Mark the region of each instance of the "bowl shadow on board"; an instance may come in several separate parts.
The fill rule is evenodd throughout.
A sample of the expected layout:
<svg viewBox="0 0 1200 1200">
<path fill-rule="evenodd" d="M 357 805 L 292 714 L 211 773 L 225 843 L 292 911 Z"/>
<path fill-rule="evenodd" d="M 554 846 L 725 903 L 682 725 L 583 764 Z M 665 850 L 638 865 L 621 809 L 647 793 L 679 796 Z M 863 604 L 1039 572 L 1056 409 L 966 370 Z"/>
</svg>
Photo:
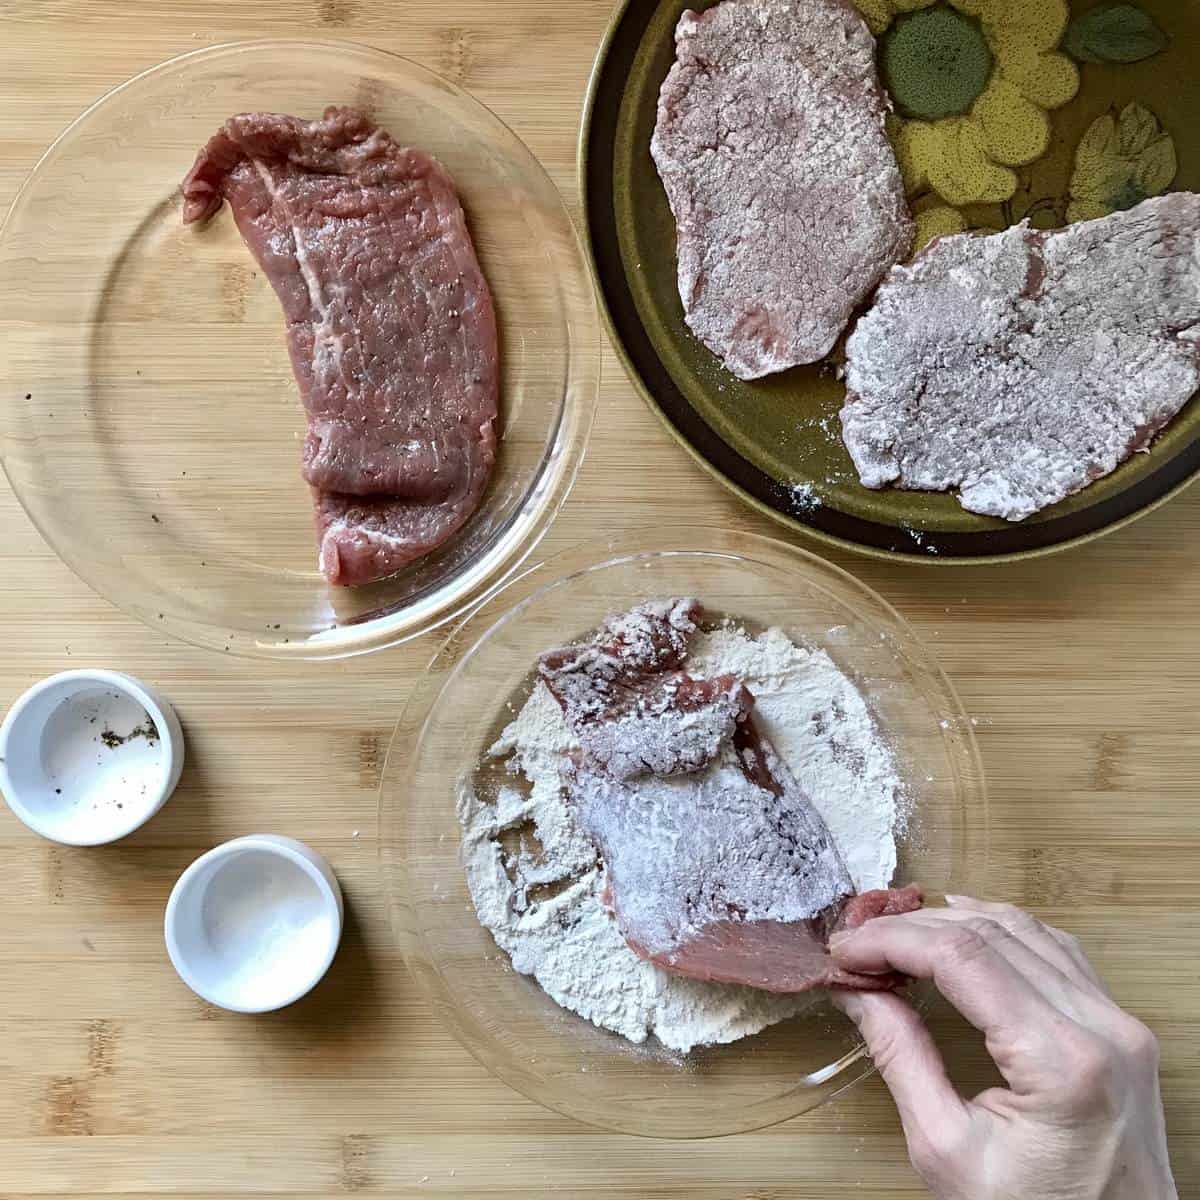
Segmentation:
<svg viewBox="0 0 1200 1200">
<path fill-rule="evenodd" d="M 344 910 L 342 939 L 336 955 L 324 978 L 306 995 L 289 1007 L 251 1018 L 260 1024 L 264 1036 L 272 1040 L 281 1051 L 306 1054 L 316 1050 L 343 1049 L 346 1059 L 376 1057 L 384 1037 L 388 1007 L 395 1007 L 395 996 L 386 1001 L 377 969 L 373 962 L 357 900 L 343 890 Z"/>
<path fill-rule="evenodd" d="M 214 821 L 204 759 L 189 746 L 177 788 L 163 807 L 142 826 L 118 842 L 92 847 L 77 847 L 45 842 L 47 879 L 52 903 L 84 896 L 88 900 L 89 923 L 100 929 L 105 906 L 138 907 L 161 914 L 176 880 L 201 851 L 221 840 L 221 832 Z M 84 949 L 95 951 L 96 933 L 90 932 L 81 939 Z"/>
<path fill-rule="evenodd" d="M 222 832 L 215 821 L 211 801 L 213 790 L 207 759 L 203 749 L 203 742 L 189 738 L 188 726 L 180 716 L 186 750 L 181 776 L 174 792 L 161 809 L 142 828 L 131 835 L 132 839 L 160 844 L 185 845 L 190 850 L 196 846 L 211 847 L 221 839 Z"/>
</svg>

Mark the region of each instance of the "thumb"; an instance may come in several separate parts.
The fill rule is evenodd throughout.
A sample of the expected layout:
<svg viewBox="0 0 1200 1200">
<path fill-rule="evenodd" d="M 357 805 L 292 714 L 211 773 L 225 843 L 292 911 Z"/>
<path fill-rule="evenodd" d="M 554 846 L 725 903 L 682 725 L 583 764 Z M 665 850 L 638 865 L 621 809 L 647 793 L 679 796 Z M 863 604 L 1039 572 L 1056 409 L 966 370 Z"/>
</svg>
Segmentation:
<svg viewBox="0 0 1200 1200">
<path fill-rule="evenodd" d="M 940 1053 L 926 1025 L 914 1009 L 900 996 L 885 992 L 872 993 L 844 992 L 834 994 L 834 1002 L 855 1023 L 864 1039 L 869 1053 L 896 1104 L 911 1151 L 915 1142 L 952 1144 L 970 1118 L 966 1105 L 949 1079 Z"/>
</svg>

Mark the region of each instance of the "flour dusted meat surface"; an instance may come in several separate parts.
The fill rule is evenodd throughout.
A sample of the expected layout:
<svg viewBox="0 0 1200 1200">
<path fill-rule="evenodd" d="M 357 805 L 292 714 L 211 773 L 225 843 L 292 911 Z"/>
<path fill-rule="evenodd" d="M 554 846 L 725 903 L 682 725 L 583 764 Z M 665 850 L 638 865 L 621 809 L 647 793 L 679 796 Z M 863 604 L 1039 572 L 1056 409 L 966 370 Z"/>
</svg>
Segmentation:
<svg viewBox="0 0 1200 1200">
<path fill-rule="evenodd" d="M 878 990 L 896 987 L 896 977 L 859 976 L 836 967 L 825 946 L 832 931 L 889 912 L 908 912 L 920 907 L 921 895 L 917 888 L 868 893 L 853 899 L 851 880 L 825 825 L 775 753 L 754 731 L 752 718 L 746 718 L 733 753 L 696 774 L 620 781 L 587 760 L 568 771 L 569 794 L 580 827 L 593 839 L 605 860 L 609 897 L 623 936 L 635 953 L 673 973 L 704 980 L 748 985 L 772 992 L 795 993 L 823 986 Z"/>
<path fill-rule="evenodd" d="M 590 756 L 618 780 L 649 773 L 666 776 L 695 771 L 711 762 L 732 735 L 737 722 L 752 708 L 753 698 L 741 682 L 730 675 L 708 680 L 695 679 L 682 670 L 689 644 L 698 631 L 699 603 L 691 599 L 649 603 L 608 621 L 601 636 L 588 645 L 550 652 L 542 657 L 538 670 Z"/>
<path fill-rule="evenodd" d="M 699 681 L 686 674 L 686 653 L 703 611 L 695 600 L 646 603 L 614 619 L 587 645 L 544 655 L 539 669 L 583 749 L 564 772 L 569 798 L 580 828 L 594 841 L 605 862 L 608 896 L 625 941 L 638 955 L 676 974 L 789 994 L 823 986 L 876 989 L 896 986 L 896 978 L 860 976 L 837 969 L 825 948 L 830 933 L 885 913 L 911 911 L 921 905 L 920 890 L 913 888 L 854 896 L 850 876 L 825 823 L 768 741 L 755 728 L 750 691 L 732 677 Z M 620 731 L 605 740 L 597 732 Z M 729 707 L 709 711 L 724 699 Z"/>
<path fill-rule="evenodd" d="M 318 122 L 268 112 L 234 115 L 201 152 L 183 186 L 185 223 L 205 219 L 227 201 L 245 241 L 275 290 L 284 310 L 291 361 L 308 417 L 302 472 L 315 492 L 321 567 L 334 584 L 359 585 L 387 576 L 446 541 L 476 509 L 494 467 L 498 385 L 496 316 L 453 183 L 444 168 L 422 150 L 400 146 L 355 109 L 330 108 Z"/>
<path fill-rule="evenodd" d="M 1200 196 L 1182 192 L 1146 201 L 1132 210 L 1049 233 L 1023 225 L 989 237 L 957 236 L 937 240 L 910 265 L 894 269 L 848 342 L 847 402 L 841 414 L 845 440 L 865 486 L 957 491 L 969 511 L 1017 521 L 1058 502 L 1112 471 L 1135 452 L 1147 449 L 1155 436 L 1200 388 Z"/>
<path fill-rule="evenodd" d="M 908 253 L 914 233 L 899 170 L 883 126 L 888 104 L 876 74 L 873 39 L 863 19 L 847 0 L 726 0 L 703 14 L 685 11 L 676 31 L 677 60 L 663 85 L 651 149 L 677 222 L 679 289 L 688 325 L 737 377 L 750 380 L 826 357 L 854 311 L 890 267 Z"/>
</svg>

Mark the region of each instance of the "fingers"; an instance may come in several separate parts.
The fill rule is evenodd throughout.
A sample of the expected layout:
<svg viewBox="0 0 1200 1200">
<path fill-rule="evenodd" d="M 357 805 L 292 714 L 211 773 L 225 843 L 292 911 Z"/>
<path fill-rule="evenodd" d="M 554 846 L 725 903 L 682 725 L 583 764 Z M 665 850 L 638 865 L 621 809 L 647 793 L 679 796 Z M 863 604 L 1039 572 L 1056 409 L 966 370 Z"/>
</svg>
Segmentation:
<svg viewBox="0 0 1200 1200">
<path fill-rule="evenodd" d="M 948 1077 L 943 1060 L 925 1024 L 907 1002 L 893 993 L 843 993 L 835 996 L 834 1001 L 858 1027 L 874 1063 L 896 1103 L 910 1146 L 937 1134 L 952 1135 L 955 1124 L 969 1121 L 968 1109 Z"/>
<path fill-rule="evenodd" d="M 982 919 L 994 922 L 1012 936 L 1001 945 L 1002 951 L 1007 948 L 1010 959 L 1018 969 L 1029 973 L 1034 982 L 1048 995 L 1065 997 L 1078 992 L 1094 995 L 1096 991 L 1095 977 L 1069 952 L 1064 942 L 1055 937 L 1055 932 L 1029 914 L 1011 905 L 992 904 L 963 897 L 951 897 L 946 902 L 953 907 L 930 912 L 931 917 L 970 923 Z"/>
<path fill-rule="evenodd" d="M 1049 961 L 999 922 L 983 914 L 937 908 L 914 915 L 920 925 L 934 929 L 950 926 L 977 931 L 1001 957 L 1005 959 L 1029 986 L 1062 1013 L 1077 1020 L 1082 1014 L 1083 990 L 1057 965 Z M 1056 957 L 1063 957 L 1061 951 L 1055 950 Z"/>
<path fill-rule="evenodd" d="M 1047 926 L 1048 931 L 1063 948 L 1065 952 L 1073 958 L 1079 969 L 1104 998 L 1111 999 L 1112 994 L 1105 981 L 1099 974 L 1084 951 L 1078 938 L 1071 934 L 1051 926 Z"/>
<path fill-rule="evenodd" d="M 996 921 L 1080 986 L 1089 989 L 1096 989 L 1107 998 L 1110 993 L 1084 953 L 1077 939 L 1063 931 L 1047 925 L 1011 904 L 989 902 L 970 897 L 949 895 L 944 899 L 952 912 L 983 914 Z"/>
<path fill-rule="evenodd" d="M 921 979 L 932 980 L 948 1001 L 970 1022 L 985 1033 L 997 1064 L 1015 1090 L 1022 1091 L 1041 1082 L 1047 1065 L 1053 1061 L 1055 1039 L 1066 1018 L 996 946 L 1012 936 L 995 923 L 981 916 L 970 922 L 936 919 L 933 913 L 877 918 L 854 931 L 831 939 L 830 951 L 839 965 L 849 970 L 879 974 L 891 969 Z"/>
</svg>

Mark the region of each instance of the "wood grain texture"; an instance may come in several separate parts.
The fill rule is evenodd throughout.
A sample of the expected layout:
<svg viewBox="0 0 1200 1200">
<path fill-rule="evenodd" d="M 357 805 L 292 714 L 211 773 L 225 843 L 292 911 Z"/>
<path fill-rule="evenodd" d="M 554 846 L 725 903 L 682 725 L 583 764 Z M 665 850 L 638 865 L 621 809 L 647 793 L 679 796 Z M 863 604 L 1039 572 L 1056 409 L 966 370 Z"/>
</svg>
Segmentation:
<svg viewBox="0 0 1200 1200">
<path fill-rule="evenodd" d="M 91 852 L 48 846 L 3 810 L 0 817 L 0 1196 L 339 1196 L 344 1195 L 688 1200 L 902 1200 L 925 1194 L 909 1168 L 893 1106 L 876 1080 L 824 1111 L 765 1133 L 698 1145 L 652 1143 L 588 1130 L 543 1111 L 490 1078 L 437 1024 L 404 974 L 386 924 L 376 865 L 375 788 L 392 721 L 433 647 L 429 641 L 363 661 L 297 667 L 238 661 L 167 642 L 100 601 L 58 561 L 5 490 L 0 495 L 1 706 L 39 676 L 85 663 L 118 667 L 156 682 L 176 703 L 188 733 L 190 761 L 176 798 L 124 846 Z M 1120 535 L 1056 559 L 1009 567 L 941 571 L 832 556 L 892 600 L 936 649 L 975 717 L 990 782 L 994 836 L 991 889 L 1080 934 L 1120 999 L 1160 1033 L 1174 1158 L 1183 1195 L 1200 1186 L 1200 988 L 1195 967 L 1200 849 L 1200 757 L 1197 753 L 1200 488 Z M 0 8 L 0 203 L 5 205 L 48 141 L 102 91 L 165 57 L 212 42 L 285 33 L 356 38 L 428 64 L 469 88 L 524 137 L 578 211 L 573 162 L 581 99 L 610 0 L 453 0 L 7 0 Z M 161 939 L 161 912 L 174 878 L 192 858 L 222 839 L 257 830 L 289 832 L 328 854 L 344 884 L 350 913 L 344 946 L 330 978 L 294 1010 L 257 1020 L 223 1014 L 198 1001 L 172 974 Z M 695 522 L 770 534 L 774 527 L 742 509 L 672 445 L 607 353 L 599 422 L 576 493 L 548 541 L 555 550 L 619 529 Z M 993 1077 L 978 1040 L 951 1014 L 938 1014 L 936 1028 L 961 1085 L 977 1089 Z"/>
</svg>

